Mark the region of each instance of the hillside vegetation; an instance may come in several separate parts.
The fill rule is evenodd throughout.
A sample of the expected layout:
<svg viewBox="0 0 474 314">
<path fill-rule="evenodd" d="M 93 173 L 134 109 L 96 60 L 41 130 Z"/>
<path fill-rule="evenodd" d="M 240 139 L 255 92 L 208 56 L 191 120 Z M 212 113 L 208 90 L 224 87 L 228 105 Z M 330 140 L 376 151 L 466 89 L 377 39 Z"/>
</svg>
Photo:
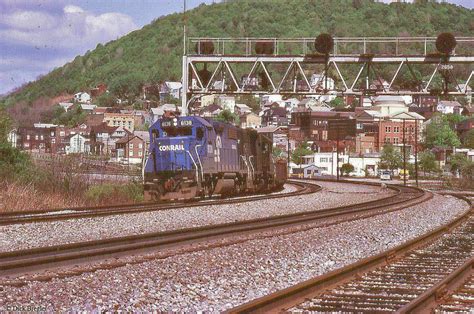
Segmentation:
<svg viewBox="0 0 474 314">
<path fill-rule="evenodd" d="M 236 0 L 212 5 L 201 5 L 187 13 L 188 28 L 190 36 L 222 37 L 309 37 L 324 32 L 339 36 L 435 36 L 441 32 L 449 31 L 459 35 L 474 36 L 474 11 L 449 4 L 418 1 L 414 4 L 393 3 L 389 4 L 360 0 L 253 0 Z M 110 90 L 116 95 L 123 93 L 138 93 L 140 86 L 145 82 L 157 82 L 161 80 L 181 80 L 182 30 L 183 14 L 173 14 L 155 20 L 150 24 L 119 39 L 97 47 L 83 56 L 77 56 L 74 60 L 55 70 L 36 81 L 25 86 L 15 93 L 0 101 L 1 104 L 8 106 L 21 102 L 30 104 L 39 99 L 50 98 L 63 94 L 71 94 L 81 90 L 87 90 L 101 82 L 108 84 Z"/>
</svg>

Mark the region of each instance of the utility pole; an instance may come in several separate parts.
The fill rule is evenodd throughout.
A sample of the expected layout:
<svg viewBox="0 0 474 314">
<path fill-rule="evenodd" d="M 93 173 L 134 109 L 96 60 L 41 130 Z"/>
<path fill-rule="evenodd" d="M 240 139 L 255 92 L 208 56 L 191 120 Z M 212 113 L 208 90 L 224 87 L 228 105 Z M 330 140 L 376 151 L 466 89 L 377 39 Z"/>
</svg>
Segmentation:
<svg viewBox="0 0 474 314">
<path fill-rule="evenodd" d="M 403 183 L 405 187 L 407 182 L 406 177 L 406 170 L 407 172 L 406 165 L 406 150 L 405 133 L 405 119 L 401 120 L 403 121 L 403 166 L 404 170 L 403 181 Z"/>
<path fill-rule="evenodd" d="M 339 128 L 337 128 L 336 141 L 336 169 L 337 173 L 336 176 L 338 182 L 339 180 Z"/>
<path fill-rule="evenodd" d="M 415 175 L 416 185 L 418 188 L 418 157 L 417 159 L 418 151 L 418 119 L 415 119 L 415 157 Z"/>
</svg>

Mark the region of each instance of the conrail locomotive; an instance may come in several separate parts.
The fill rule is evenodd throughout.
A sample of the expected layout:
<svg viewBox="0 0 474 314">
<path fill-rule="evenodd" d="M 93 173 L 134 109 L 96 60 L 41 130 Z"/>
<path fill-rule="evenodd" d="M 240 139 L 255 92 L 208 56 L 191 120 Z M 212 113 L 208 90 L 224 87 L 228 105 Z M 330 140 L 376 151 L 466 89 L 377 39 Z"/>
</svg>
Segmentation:
<svg viewBox="0 0 474 314">
<path fill-rule="evenodd" d="M 230 124 L 196 116 L 186 116 L 158 120 L 150 128 L 150 144 L 148 156 L 144 168 L 144 183 L 145 199 L 160 201 L 179 199 L 189 200 L 213 195 L 228 196 L 243 193 L 265 192 L 283 186 L 287 176 L 286 163 L 275 161 L 272 156 L 272 140 L 266 136 L 253 129 L 242 129 Z"/>
</svg>

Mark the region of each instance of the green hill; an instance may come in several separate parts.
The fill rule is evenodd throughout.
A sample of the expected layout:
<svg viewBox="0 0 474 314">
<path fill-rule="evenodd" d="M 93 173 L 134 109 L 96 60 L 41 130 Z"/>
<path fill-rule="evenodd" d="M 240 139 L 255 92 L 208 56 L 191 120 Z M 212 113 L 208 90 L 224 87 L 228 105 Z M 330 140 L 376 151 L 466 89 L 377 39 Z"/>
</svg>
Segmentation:
<svg viewBox="0 0 474 314">
<path fill-rule="evenodd" d="M 253 0 L 237 0 L 211 5 L 201 5 L 187 13 L 188 31 L 191 36 L 222 37 L 314 37 L 323 31 L 338 36 L 435 36 L 441 32 L 449 31 L 459 35 L 474 36 L 474 10 L 444 3 L 440 4 L 427 1 L 418 1 L 414 4 L 393 3 L 387 4 L 363 0 Z M 182 14 L 173 14 L 155 20 L 150 24 L 119 39 L 103 45 L 99 44 L 95 49 L 54 70 L 40 79 L 27 85 L 19 91 L 0 101 L 7 106 L 20 102 L 31 103 L 42 97 L 50 98 L 65 93 L 71 94 L 81 90 L 86 90 L 103 81 L 115 92 L 119 87 L 138 90 L 139 85 L 145 82 L 155 82 L 159 80 L 180 80 L 182 47 Z"/>
</svg>

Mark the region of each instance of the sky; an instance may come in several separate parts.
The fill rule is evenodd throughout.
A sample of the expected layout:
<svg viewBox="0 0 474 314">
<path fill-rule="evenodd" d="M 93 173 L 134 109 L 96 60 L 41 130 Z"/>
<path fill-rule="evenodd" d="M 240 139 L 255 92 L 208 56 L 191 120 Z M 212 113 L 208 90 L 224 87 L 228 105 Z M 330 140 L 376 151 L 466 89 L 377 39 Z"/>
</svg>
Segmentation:
<svg viewBox="0 0 474 314">
<path fill-rule="evenodd" d="M 71 60 L 75 57 L 95 48 L 98 43 L 104 43 L 118 38 L 149 23 L 160 16 L 183 11 L 183 0 L 0 0 L 0 95 L 7 93 L 27 82 L 32 81 Z M 222 0 L 187 0 L 187 9 L 194 8 L 202 3 L 211 4 Z M 474 9 L 474 0 L 454 0 L 448 1 Z"/>
</svg>

